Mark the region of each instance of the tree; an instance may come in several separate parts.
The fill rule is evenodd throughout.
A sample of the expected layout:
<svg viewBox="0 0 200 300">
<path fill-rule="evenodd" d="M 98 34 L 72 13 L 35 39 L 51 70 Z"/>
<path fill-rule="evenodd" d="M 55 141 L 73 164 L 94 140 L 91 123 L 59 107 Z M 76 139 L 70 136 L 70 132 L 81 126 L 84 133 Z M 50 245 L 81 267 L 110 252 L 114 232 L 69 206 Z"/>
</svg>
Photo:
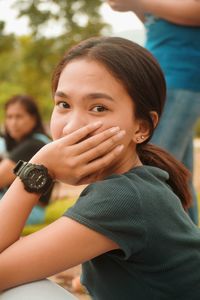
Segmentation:
<svg viewBox="0 0 200 300">
<path fill-rule="evenodd" d="M 34 0 L 30 1 L 24 0 L 14 0 L 14 6 L 18 11 L 18 17 L 26 16 L 29 20 L 29 24 L 32 31 L 34 37 L 37 39 L 44 36 L 44 35 L 48 28 L 51 36 L 60 36 L 63 40 L 63 44 L 66 46 L 70 45 L 92 35 L 98 35 L 102 33 L 103 29 L 109 26 L 103 22 L 99 10 L 103 0 Z M 59 34 L 54 30 L 59 28 Z"/>
<path fill-rule="evenodd" d="M 49 99 L 51 98 L 51 92 L 50 83 L 53 70 L 56 64 L 65 51 L 74 44 L 86 38 L 93 36 L 101 35 L 104 29 L 109 27 L 103 22 L 99 12 L 102 0 L 14 0 L 14 7 L 18 12 L 18 18 L 26 16 L 29 21 L 29 25 L 31 29 L 31 35 L 26 37 L 21 37 L 17 38 L 4 35 L 2 44 L 0 40 L 0 62 L 4 60 L 9 56 L 7 67 L 1 67 L 0 76 L 3 80 L 0 84 L 0 93 L 3 88 L 4 94 L 8 92 L 8 86 L 10 86 L 10 92 L 22 92 L 31 94 L 37 98 L 43 115 L 48 120 L 52 107 L 52 103 Z M 6 48 L 10 44 L 10 52 L 5 49 L 1 49 L 1 46 Z M 0 33 L 3 33 L 3 24 L 0 23 Z M 9 44 L 5 41 L 9 39 Z M 11 93 L 7 96 L 9 97 L 13 94 Z M 5 73 L 7 78 L 5 81 Z"/>
</svg>

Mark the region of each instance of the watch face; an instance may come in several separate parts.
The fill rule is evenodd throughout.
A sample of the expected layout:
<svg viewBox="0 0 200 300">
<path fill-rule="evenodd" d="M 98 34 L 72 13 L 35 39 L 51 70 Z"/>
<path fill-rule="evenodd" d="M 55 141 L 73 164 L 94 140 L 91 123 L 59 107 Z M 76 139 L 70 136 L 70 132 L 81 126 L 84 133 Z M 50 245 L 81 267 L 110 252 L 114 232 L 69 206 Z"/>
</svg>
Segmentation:
<svg viewBox="0 0 200 300">
<path fill-rule="evenodd" d="M 50 188 L 53 184 L 53 180 L 51 176 L 49 175 L 48 170 L 44 165 L 38 165 L 30 163 L 20 160 L 16 165 L 12 172 L 18 176 L 19 176 L 24 185 L 24 189 L 29 192 L 32 193 L 36 193 L 45 194 Z"/>
<path fill-rule="evenodd" d="M 47 177 L 43 169 L 42 171 L 39 167 L 37 168 L 33 167 L 35 168 L 31 168 L 25 171 L 26 175 L 25 173 L 26 178 L 26 182 L 29 187 L 32 188 L 40 189 L 45 185 L 47 181 Z"/>
</svg>

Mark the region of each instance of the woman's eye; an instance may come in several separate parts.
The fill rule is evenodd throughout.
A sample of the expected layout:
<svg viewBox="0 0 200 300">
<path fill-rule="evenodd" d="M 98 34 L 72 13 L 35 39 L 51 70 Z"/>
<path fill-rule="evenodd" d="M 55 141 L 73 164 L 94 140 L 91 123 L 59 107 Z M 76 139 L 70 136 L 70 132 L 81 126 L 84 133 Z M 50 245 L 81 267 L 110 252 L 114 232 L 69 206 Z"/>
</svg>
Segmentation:
<svg viewBox="0 0 200 300">
<path fill-rule="evenodd" d="M 70 108 L 69 104 L 66 102 L 61 101 L 57 103 L 57 106 L 62 109 L 64 109 L 62 108 L 66 109 Z"/>
<path fill-rule="evenodd" d="M 92 110 L 92 111 L 97 112 L 102 112 L 107 110 L 106 107 L 105 107 L 101 105 L 99 105 L 95 106 Z"/>
</svg>

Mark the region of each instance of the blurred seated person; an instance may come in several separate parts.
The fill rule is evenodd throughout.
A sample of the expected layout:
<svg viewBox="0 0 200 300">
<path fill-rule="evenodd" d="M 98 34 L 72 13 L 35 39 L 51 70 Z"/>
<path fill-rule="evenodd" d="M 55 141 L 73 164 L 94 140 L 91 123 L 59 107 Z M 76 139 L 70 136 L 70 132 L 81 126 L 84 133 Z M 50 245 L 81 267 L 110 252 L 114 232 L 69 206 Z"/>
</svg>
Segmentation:
<svg viewBox="0 0 200 300">
<path fill-rule="evenodd" d="M 45 132 L 37 105 L 32 97 L 28 95 L 15 95 L 8 100 L 5 105 L 5 116 L 4 133 L 0 140 L 0 154 L 1 158 L 0 165 L 0 199 L 16 177 L 13 172 L 13 169 L 19 160 L 29 161 L 36 152 L 46 144 L 50 142 L 50 139 Z M 39 203 L 33 209 L 27 221 L 26 225 L 43 223 L 44 219 L 44 208 L 48 203 L 51 195 L 52 187 L 46 194 L 41 197 Z M 17 194 L 16 196 L 16 202 L 17 200 Z"/>
<path fill-rule="evenodd" d="M 0 162 L 6 155 L 6 146 L 5 139 L 1 133 L 0 135 Z"/>
</svg>

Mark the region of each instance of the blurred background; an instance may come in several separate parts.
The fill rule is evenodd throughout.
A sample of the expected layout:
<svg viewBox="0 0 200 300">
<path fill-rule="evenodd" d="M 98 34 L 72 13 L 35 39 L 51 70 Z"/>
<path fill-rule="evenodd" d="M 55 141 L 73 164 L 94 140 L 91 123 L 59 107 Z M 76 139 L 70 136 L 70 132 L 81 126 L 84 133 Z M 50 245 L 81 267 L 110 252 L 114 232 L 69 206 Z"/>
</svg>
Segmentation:
<svg viewBox="0 0 200 300">
<path fill-rule="evenodd" d="M 44 120 L 48 123 L 53 105 L 51 93 L 51 79 L 52 73 L 56 64 L 65 51 L 72 45 L 88 37 L 99 35 L 115 35 L 125 37 L 135 41 L 142 45 L 145 40 L 145 33 L 143 25 L 133 13 L 121 13 L 113 12 L 107 4 L 102 0 L 0 0 L 0 106 L 0 123 L 2 123 L 3 115 L 3 111 L 2 107 L 7 99 L 14 94 L 25 93 L 33 95 L 36 99 L 39 105 Z M 196 130 L 196 136 L 200 138 L 200 122 L 197 123 Z"/>
<path fill-rule="evenodd" d="M 0 106 L 12 95 L 18 93 L 27 93 L 33 95 L 37 100 L 44 119 L 48 121 L 52 110 L 51 83 L 51 77 L 55 65 L 66 50 L 72 45 L 88 37 L 100 35 L 120 35 L 137 40 L 139 43 L 143 43 L 144 37 L 144 31 L 142 23 L 130 13 L 113 13 L 109 6 L 101 0 L 36 0 L 29 1 L 25 0 L 0 0 Z M 2 120 L 2 108 L 0 111 L 0 120 Z M 128 30 L 133 27 L 133 31 Z"/>
<path fill-rule="evenodd" d="M 56 64 L 67 49 L 74 44 L 88 37 L 100 35 L 112 35 L 124 37 L 143 45 L 145 40 L 145 31 L 143 25 L 133 13 L 123 13 L 113 12 L 109 6 L 102 0 L 0 0 L 0 126 L 3 121 L 3 107 L 5 102 L 14 94 L 30 94 L 36 99 L 45 123 L 48 127 L 50 117 L 53 106 L 51 91 L 51 77 Z M 200 182 L 199 178 L 200 170 L 200 120 L 196 123 L 195 136 L 195 149 L 194 158 L 195 162 L 194 179 L 194 183 L 198 192 L 200 192 Z M 64 273 L 61 277 L 52 278 L 65 287 L 68 279 L 68 273 Z M 68 196 L 74 196 L 78 192 L 71 187 L 67 189 Z M 63 191 L 66 189 L 56 190 L 55 198 L 61 198 Z M 78 299 L 90 299 L 86 294 L 80 294 Z M 55 206 L 49 207 L 49 215 L 52 217 Z M 73 270 L 75 276 L 80 273 L 80 268 Z M 59 212 L 59 205 L 57 208 Z"/>
</svg>

